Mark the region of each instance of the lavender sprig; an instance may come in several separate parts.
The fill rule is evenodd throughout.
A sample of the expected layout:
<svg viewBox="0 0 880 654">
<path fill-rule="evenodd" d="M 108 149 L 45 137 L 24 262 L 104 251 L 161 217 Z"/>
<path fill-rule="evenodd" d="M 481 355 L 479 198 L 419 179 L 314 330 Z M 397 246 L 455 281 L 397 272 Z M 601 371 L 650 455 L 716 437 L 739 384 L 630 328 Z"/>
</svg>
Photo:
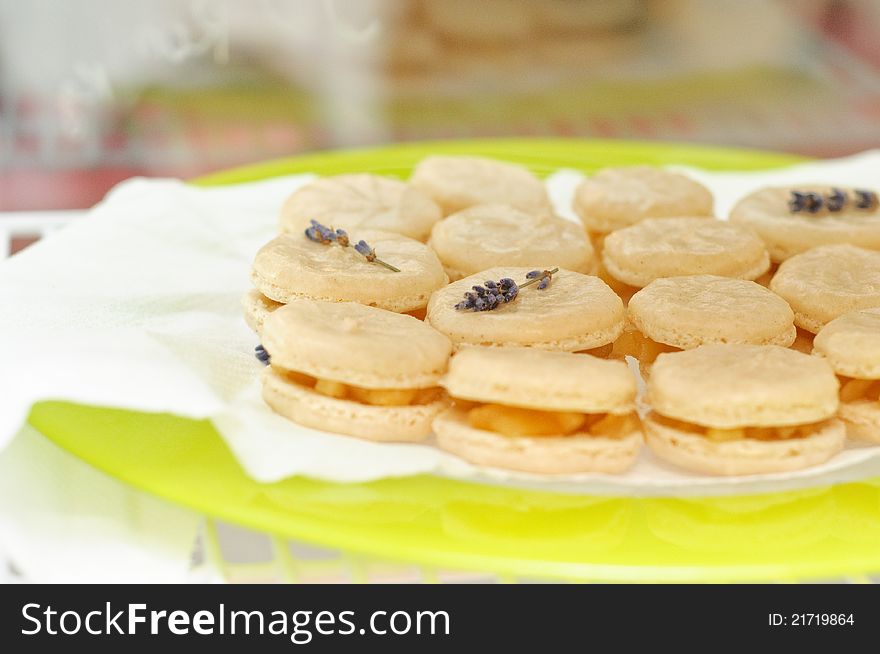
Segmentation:
<svg viewBox="0 0 880 654">
<path fill-rule="evenodd" d="M 555 268 L 551 270 L 533 270 L 526 274 L 526 281 L 518 285 L 513 279 L 505 278 L 497 281 L 487 280 L 482 286 L 476 285 L 469 291 L 464 294 L 464 299 L 455 305 L 455 310 L 466 311 L 486 311 L 493 310 L 504 304 L 514 301 L 518 296 L 521 289 L 536 283 L 538 290 L 545 290 L 549 285 L 553 274 L 557 273 L 559 269 Z"/>
<path fill-rule="evenodd" d="M 315 220 L 310 220 L 311 226 L 304 230 L 305 235 L 308 239 L 321 244 L 328 245 L 335 243 L 343 247 L 349 247 L 351 244 L 349 236 L 345 230 L 324 226 Z M 398 268 L 376 257 L 375 249 L 370 246 L 363 240 L 361 240 L 353 246 L 357 252 L 365 257 L 368 262 L 378 264 L 394 272 L 402 272 Z"/>
<path fill-rule="evenodd" d="M 824 196 L 819 193 L 793 190 L 788 203 L 789 211 L 793 213 L 807 212 L 813 214 L 818 214 L 824 210 L 834 214 L 843 211 L 850 202 L 849 194 L 839 188 L 832 188 L 830 192 Z M 875 211 L 878 207 L 878 197 L 875 192 L 863 189 L 853 189 L 853 195 L 852 206 L 856 209 L 866 211 Z"/>
</svg>

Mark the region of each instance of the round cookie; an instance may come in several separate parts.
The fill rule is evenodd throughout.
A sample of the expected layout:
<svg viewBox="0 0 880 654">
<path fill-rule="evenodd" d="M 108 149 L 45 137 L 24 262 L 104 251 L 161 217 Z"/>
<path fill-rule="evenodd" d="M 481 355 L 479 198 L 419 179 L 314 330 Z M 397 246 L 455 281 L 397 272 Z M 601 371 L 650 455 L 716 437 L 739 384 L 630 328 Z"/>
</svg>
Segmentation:
<svg viewBox="0 0 880 654">
<path fill-rule="evenodd" d="M 794 311 L 796 326 L 816 334 L 825 324 L 847 312 L 867 308 L 880 307 L 880 252 L 845 244 L 838 244 L 814 248 L 791 258 L 782 263 L 770 283 L 770 289 L 787 301 Z"/>
<path fill-rule="evenodd" d="M 280 216 L 280 231 L 301 234 L 310 224 L 313 219 L 329 227 L 345 229 L 353 237 L 362 238 L 363 230 L 376 230 L 394 232 L 422 241 L 427 239 L 434 224 L 442 217 L 440 209 L 431 199 L 417 189 L 401 181 L 370 174 L 349 174 L 318 179 L 302 187 L 292 194 L 283 205 Z"/>
<path fill-rule="evenodd" d="M 550 30 L 561 32 L 597 32 L 607 30 L 614 30 L 633 23 L 643 17 L 645 10 L 644 3 L 639 0 L 616 0 L 612 2 L 589 0 L 582 0 L 574 2 L 570 0 L 542 0 L 534 4 L 539 24 Z"/>
<path fill-rule="evenodd" d="M 658 278 L 703 274 L 709 274 L 751 280 L 758 278 L 768 270 L 770 263 L 768 254 L 761 240 L 750 230 L 727 222 L 696 217 L 649 219 L 606 235 L 602 252 L 603 265 L 615 279 L 634 287 L 643 287 Z"/>
<path fill-rule="evenodd" d="M 839 212 L 827 212 L 815 215 L 803 212 L 791 213 L 788 204 L 793 188 L 772 187 L 759 190 L 744 197 L 731 210 L 730 221 L 751 227 L 764 241 L 774 262 L 780 262 L 817 246 L 846 243 L 880 251 L 880 212 L 847 208 Z M 831 186 L 809 185 L 796 189 L 826 195 L 832 191 Z M 841 188 L 851 194 L 853 189 Z"/>
<path fill-rule="evenodd" d="M 558 267 L 584 273 L 593 273 L 596 264 L 591 244 L 581 226 L 569 221 L 549 215 L 534 215 L 504 204 L 482 204 L 470 207 L 451 215 L 434 226 L 429 244 L 437 254 L 451 279 L 456 280 L 488 268 L 499 266 L 528 266 L 539 269 Z"/>
<path fill-rule="evenodd" d="M 326 245 L 309 240 L 304 234 L 282 234 L 263 246 L 255 256 L 250 279 L 263 295 L 279 303 L 286 303 L 296 298 L 308 298 L 332 301 L 353 301 L 401 313 L 424 308 L 432 292 L 446 285 L 448 279 L 439 260 L 429 246 L 399 234 L 365 230 L 357 233 L 357 238 L 366 240 L 382 260 L 400 269 L 396 273 L 378 264 L 369 262 L 352 247 L 344 247 L 334 244 Z"/>
<path fill-rule="evenodd" d="M 409 181 L 412 186 L 420 190 L 439 204 L 445 216 L 478 204 L 497 203 L 507 204 L 523 211 L 535 214 L 552 212 L 552 205 L 542 182 L 523 167 L 510 163 L 478 157 L 430 156 L 421 161 L 415 168 Z"/>
<path fill-rule="evenodd" d="M 790 346 L 795 341 L 796 332 L 793 311 L 783 299 L 755 282 L 710 275 L 697 275 L 657 279 L 634 295 L 628 305 L 628 320 L 645 336 L 656 342 L 682 349 L 691 349 L 707 343 L 730 343 Z"/>
<path fill-rule="evenodd" d="M 713 474 L 753 474 L 793 470 L 826 461 L 842 448 L 845 432 L 843 424 L 834 418 L 838 405 L 838 382 L 829 365 L 821 359 L 777 346 L 743 345 L 705 345 L 695 349 L 658 356 L 648 383 L 648 400 L 654 412 L 645 421 L 647 443 L 659 457 L 686 468 Z"/>
<path fill-rule="evenodd" d="M 244 318 L 247 325 L 255 332 L 259 335 L 262 331 L 262 327 L 266 317 L 271 313 L 284 305 L 268 298 L 254 288 L 242 297 L 242 306 L 244 310 Z"/>
<path fill-rule="evenodd" d="M 607 168 L 584 180 L 576 189 L 572 207 L 589 231 L 595 233 L 605 233 L 624 228 L 648 218 L 684 216 L 700 216 L 711 217 L 713 210 L 713 198 L 709 190 L 697 182 L 683 175 L 648 166 L 636 166 L 617 168 Z"/>
<path fill-rule="evenodd" d="M 454 356 L 443 384 L 455 401 L 454 407 L 435 418 L 434 425 L 438 446 L 476 464 L 544 474 L 566 474 L 588 472 L 617 473 L 629 467 L 637 455 L 641 441 L 641 427 L 635 413 L 636 381 L 624 362 L 599 359 L 586 355 L 519 348 L 496 348 L 475 347 L 462 350 Z"/>
<path fill-rule="evenodd" d="M 326 302 L 297 298 L 268 316 L 263 325 L 262 342 L 271 359 L 263 378 L 263 398 L 275 412 L 306 426 L 375 440 L 390 441 L 422 440 L 429 435 L 431 420 L 449 404 L 437 385 L 447 366 L 452 345 L 447 338 L 415 318 L 351 302 Z"/>
<path fill-rule="evenodd" d="M 848 434 L 856 439 L 880 443 L 880 307 L 847 313 L 829 322 L 816 336 L 814 343 L 814 354 L 825 357 L 841 378 L 841 385 L 839 417 L 846 423 Z"/>
<path fill-rule="evenodd" d="M 525 267 L 490 268 L 455 282 L 435 292 L 429 301 L 426 321 L 451 339 L 456 347 L 466 345 L 520 346 L 551 350 L 580 351 L 596 348 L 612 343 L 623 331 L 624 317 L 623 302 L 599 278 L 561 269 L 554 275 L 551 284 L 544 291 L 531 286 L 520 291 L 515 301 L 490 311 L 471 312 L 458 310 L 454 307 L 474 285 L 481 285 L 487 280 L 514 279 L 518 284 L 524 281 L 530 269 Z"/>
<path fill-rule="evenodd" d="M 428 2 L 423 4 L 427 22 L 438 32 L 454 42 L 460 41 L 487 42 L 506 42 L 527 39 L 533 26 L 534 19 L 528 3 L 505 0 L 485 0 L 476 4 L 468 0 L 445 0 L 441 2 Z"/>
</svg>

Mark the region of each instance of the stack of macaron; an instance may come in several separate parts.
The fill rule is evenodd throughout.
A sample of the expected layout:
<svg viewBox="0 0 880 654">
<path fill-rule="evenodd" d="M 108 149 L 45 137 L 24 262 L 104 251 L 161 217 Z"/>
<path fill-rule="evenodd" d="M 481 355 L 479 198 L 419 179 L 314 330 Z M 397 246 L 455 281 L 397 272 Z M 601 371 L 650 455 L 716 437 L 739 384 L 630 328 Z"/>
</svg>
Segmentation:
<svg viewBox="0 0 880 654">
<path fill-rule="evenodd" d="M 558 216 L 542 181 L 523 166 L 478 157 L 432 156 L 421 161 L 405 181 L 363 173 L 318 179 L 298 189 L 282 207 L 279 234 L 257 252 L 251 271 L 252 289 L 244 299 L 246 321 L 261 337 L 264 399 L 275 412 L 307 427 L 378 441 L 426 441 L 478 465 L 546 475 L 625 472 L 637 459 L 642 441 L 664 465 L 715 475 L 781 473 L 820 464 L 838 454 L 848 438 L 880 443 L 880 215 L 876 194 L 871 190 L 820 186 L 761 190 L 740 200 L 727 221 L 715 218 L 710 190 L 685 175 L 647 166 L 605 169 L 584 180 L 574 193 L 573 209 L 580 222 Z M 643 397 L 637 397 L 637 377 L 625 359 L 637 360 L 648 387 Z"/>
</svg>

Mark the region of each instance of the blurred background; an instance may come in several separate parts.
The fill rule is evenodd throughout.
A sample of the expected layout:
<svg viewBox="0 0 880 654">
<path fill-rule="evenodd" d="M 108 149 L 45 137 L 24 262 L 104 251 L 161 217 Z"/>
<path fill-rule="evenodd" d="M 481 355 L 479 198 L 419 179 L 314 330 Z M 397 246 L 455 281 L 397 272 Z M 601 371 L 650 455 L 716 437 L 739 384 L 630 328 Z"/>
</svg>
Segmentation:
<svg viewBox="0 0 880 654">
<path fill-rule="evenodd" d="M 672 140 L 782 150 L 818 156 L 842 155 L 880 145 L 880 3 L 875 0 L 345 0 L 28 0 L 0 0 L 0 212 L 87 208 L 100 199 L 112 185 L 131 175 L 192 176 L 233 165 L 318 149 L 411 140 L 518 135 Z M 29 239 L 19 237 L 12 249 L 24 247 Z"/>
</svg>

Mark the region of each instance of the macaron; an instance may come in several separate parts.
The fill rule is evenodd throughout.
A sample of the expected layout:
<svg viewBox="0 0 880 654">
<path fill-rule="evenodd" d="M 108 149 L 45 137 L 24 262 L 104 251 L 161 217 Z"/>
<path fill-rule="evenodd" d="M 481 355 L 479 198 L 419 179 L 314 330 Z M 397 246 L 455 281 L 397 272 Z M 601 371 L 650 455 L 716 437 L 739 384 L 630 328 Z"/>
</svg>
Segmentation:
<svg viewBox="0 0 880 654">
<path fill-rule="evenodd" d="M 424 15 L 431 27 L 443 36 L 455 43 L 462 42 L 486 43 L 520 41 L 527 39 L 534 23 L 532 9 L 528 3 L 514 2 L 507 0 L 485 0 L 476 4 L 468 0 L 446 0 L 442 2 L 428 2 L 423 4 Z"/>
<path fill-rule="evenodd" d="M 710 275 L 696 275 L 657 279 L 633 295 L 627 307 L 628 322 L 638 331 L 633 343 L 639 345 L 624 353 L 635 357 L 642 363 L 652 363 L 661 352 L 692 349 L 707 344 L 742 344 L 791 346 L 796 336 L 793 313 L 786 301 L 756 282 Z"/>
<path fill-rule="evenodd" d="M 315 220 L 330 227 L 343 229 L 357 235 L 365 230 L 378 230 L 398 233 L 422 241 L 427 240 L 433 225 L 442 217 L 440 209 L 432 200 L 419 190 L 402 181 L 371 174 L 362 173 L 342 175 L 322 178 L 305 185 L 292 194 L 283 205 L 280 216 L 280 231 L 300 234 Z"/>
<path fill-rule="evenodd" d="M 512 302 L 500 304 L 494 310 L 476 311 L 458 309 L 466 293 L 471 293 L 473 287 L 508 279 L 520 284 L 526 281 L 530 269 L 526 267 L 495 267 L 459 280 L 435 292 L 429 300 L 426 320 L 435 328 L 449 337 L 457 348 L 467 345 L 515 346 L 576 352 L 591 351 L 607 355 L 613 342 L 623 330 L 625 314 L 622 301 L 606 284 L 596 277 L 562 269 L 553 275 L 549 286 L 541 290 L 537 285 L 521 288 Z"/>
<path fill-rule="evenodd" d="M 856 439 L 880 443 L 880 307 L 847 313 L 831 321 L 820 330 L 814 341 L 814 354 L 825 357 L 839 377 L 841 383 L 839 417 L 845 422 L 849 436 Z"/>
<path fill-rule="evenodd" d="M 723 221 L 694 217 L 647 219 L 629 227 L 611 233 L 605 238 L 602 259 L 604 266 L 614 278 L 632 287 L 641 288 L 658 278 L 705 274 L 750 280 L 754 280 L 766 272 L 770 265 L 769 257 L 762 241 L 749 229 Z"/>
<path fill-rule="evenodd" d="M 773 261 L 780 262 L 817 246 L 846 243 L 880 251 L 880 212 L 876 209 L 858 209 L 853 201 L 855 189 L 849 188 L 834 189 L 824 185 L 808 185 L 803 187 L 774 187 L 761 189 L 742 198 L 730 211 L 730 221 L 751 227 L 765 242 Z M 839 211 L 830 211 L 825 208 L 817 208 L 816 213 L 805 210 L 793 211 L 790 204 L 794 192 L 815 194 L 822 199 L 823 207 L 827 206 L 827 201 L 838 190 L 847 199 Z"/>
<path fill-rule="evenodd" d="M 683 175 L 650 166 L 635 166 L 631 167 L 607 168 L 584 180 L 576 189 L 572 207 L 590 233 L 603 234 L 627 227 L 647 218 L 686 216 L 698 216 L 711 217 L 713 212 L 713 197 L 709 190 L 699 183 Z"/>
<path fill-rule="evenodd" d="M 411 185 L 425 194 L 440 206 L 445 216 L 478 204 L 503 203 L 532 214 L 552 212 L 552 206 L 543 183 L 524 167 L 510 163 L 486 158 L 461 156 L 430 156 L 421 161 L 415 168 L 409 180 Z"/>
<path fill-rule="evenodd" d="M 363 230 L 352 234 L 352 245 L 344 247 L 336 243 L 319 243 L 308 238 L 301 232 L 280 235 L 262 247 L 255 256 L 250 279 L 261 294 L 277 303 L 287 303 L 296 298 L 307 298 L 331 301 L 352 301 L 401 313 L 423 310 L 432 292 L 447 285 L 448 279 L 438 258 L 427 245 L 397 233 Z M 397 268 L 400 272 L 395 272 L 375 262 L 371 262 L 354 248 L 355 239 L 365 240 L 381 260 Z"/>
<path fill-rule="evenodd" d="M 485 269 L 500 266 L 527 266 L 541 269 L 556 266 L 583 273 L 594 273 L 596 264 L 591 243 L 579 224 L 547 214 L 537 214 L 526 212 L 506 204 L 479 204 L 455 213 L 434 225 L 429 243 L 437 254 L 451 280 L 457 280 Z"/>
<path fill-rule="evenodd" d="M 262 378 L 264 400 L 277 413 L 307 427 L 378 441 L 422 441 L 431 434 L 431 422 L 449 403 L 438 383 L 447 368 L 451 347 L 450 340 L 416 318 L 352 302 L 328 302 L 305 299 L 295 299 L 267 316 L 263 326 L 262 343 L 271 358 Z"/>
<path fill-rule="evenodd" d="M 453 357 L 447 374 L 441 382 L 453 399 L 454 406 L 433 420 L 438 446 L 476 464 L 542 474 L 566 474 L 592 472 L 619 473 L 630 467 L 638 452 L 642 439 L 640 422 L 635 412 L 636 381 L 624 362 L 603 360 L 592 356 L 521 348 L 497 348 L 475 347 L 462 350 Z"/>
<path fill-rule="evenodd" d="M 542 0 L 533 4 L 537 19 L 540 25 L 548 30 L 560 32 L 589 32 L 591 37 L 606 30 L 615 30 L 633 24 L 644 16 L 646 8 L 645 4 L 639 0 L 616 0 L 612 2 L 603 2 L 560 0 Z"/>
<path fill-rule="evenodd" d="M 274 311 L 284 305 L 268 298 L 255 289 L 251 289 L 242 298 L 242 306 L 244 313 L 244 318 L 246 323 L 252 330 L 258 334 L 262 333 L 262 327 L 266 317 Z"/>
<path fill-rule="evenodd" d="M 794 256 L 782 263 L 770 283 L 770 289 L 787 301 L 794 309 L 796 326 L 814 334 L 830 321 L 850 311 L 880 306 L 880 251 L 870 250 L 846 244 L 838 244 L 818 247 Z"/>
<path fill-rule="evenodd" d="M 652 411 L 645 420 L 646 442 L 659 458 L 685 469 L 717 475 L 742 475 L 793 471 L 825 462 L 842 449 L 845 437 L 844 424 L 836 418 L 839 384 L 827 361 L 794 350 L 771 345 L 712 344 L 681 352 L 661 354 L 653 365 L 648 384 L 647 399 Z"/>
</svg>

